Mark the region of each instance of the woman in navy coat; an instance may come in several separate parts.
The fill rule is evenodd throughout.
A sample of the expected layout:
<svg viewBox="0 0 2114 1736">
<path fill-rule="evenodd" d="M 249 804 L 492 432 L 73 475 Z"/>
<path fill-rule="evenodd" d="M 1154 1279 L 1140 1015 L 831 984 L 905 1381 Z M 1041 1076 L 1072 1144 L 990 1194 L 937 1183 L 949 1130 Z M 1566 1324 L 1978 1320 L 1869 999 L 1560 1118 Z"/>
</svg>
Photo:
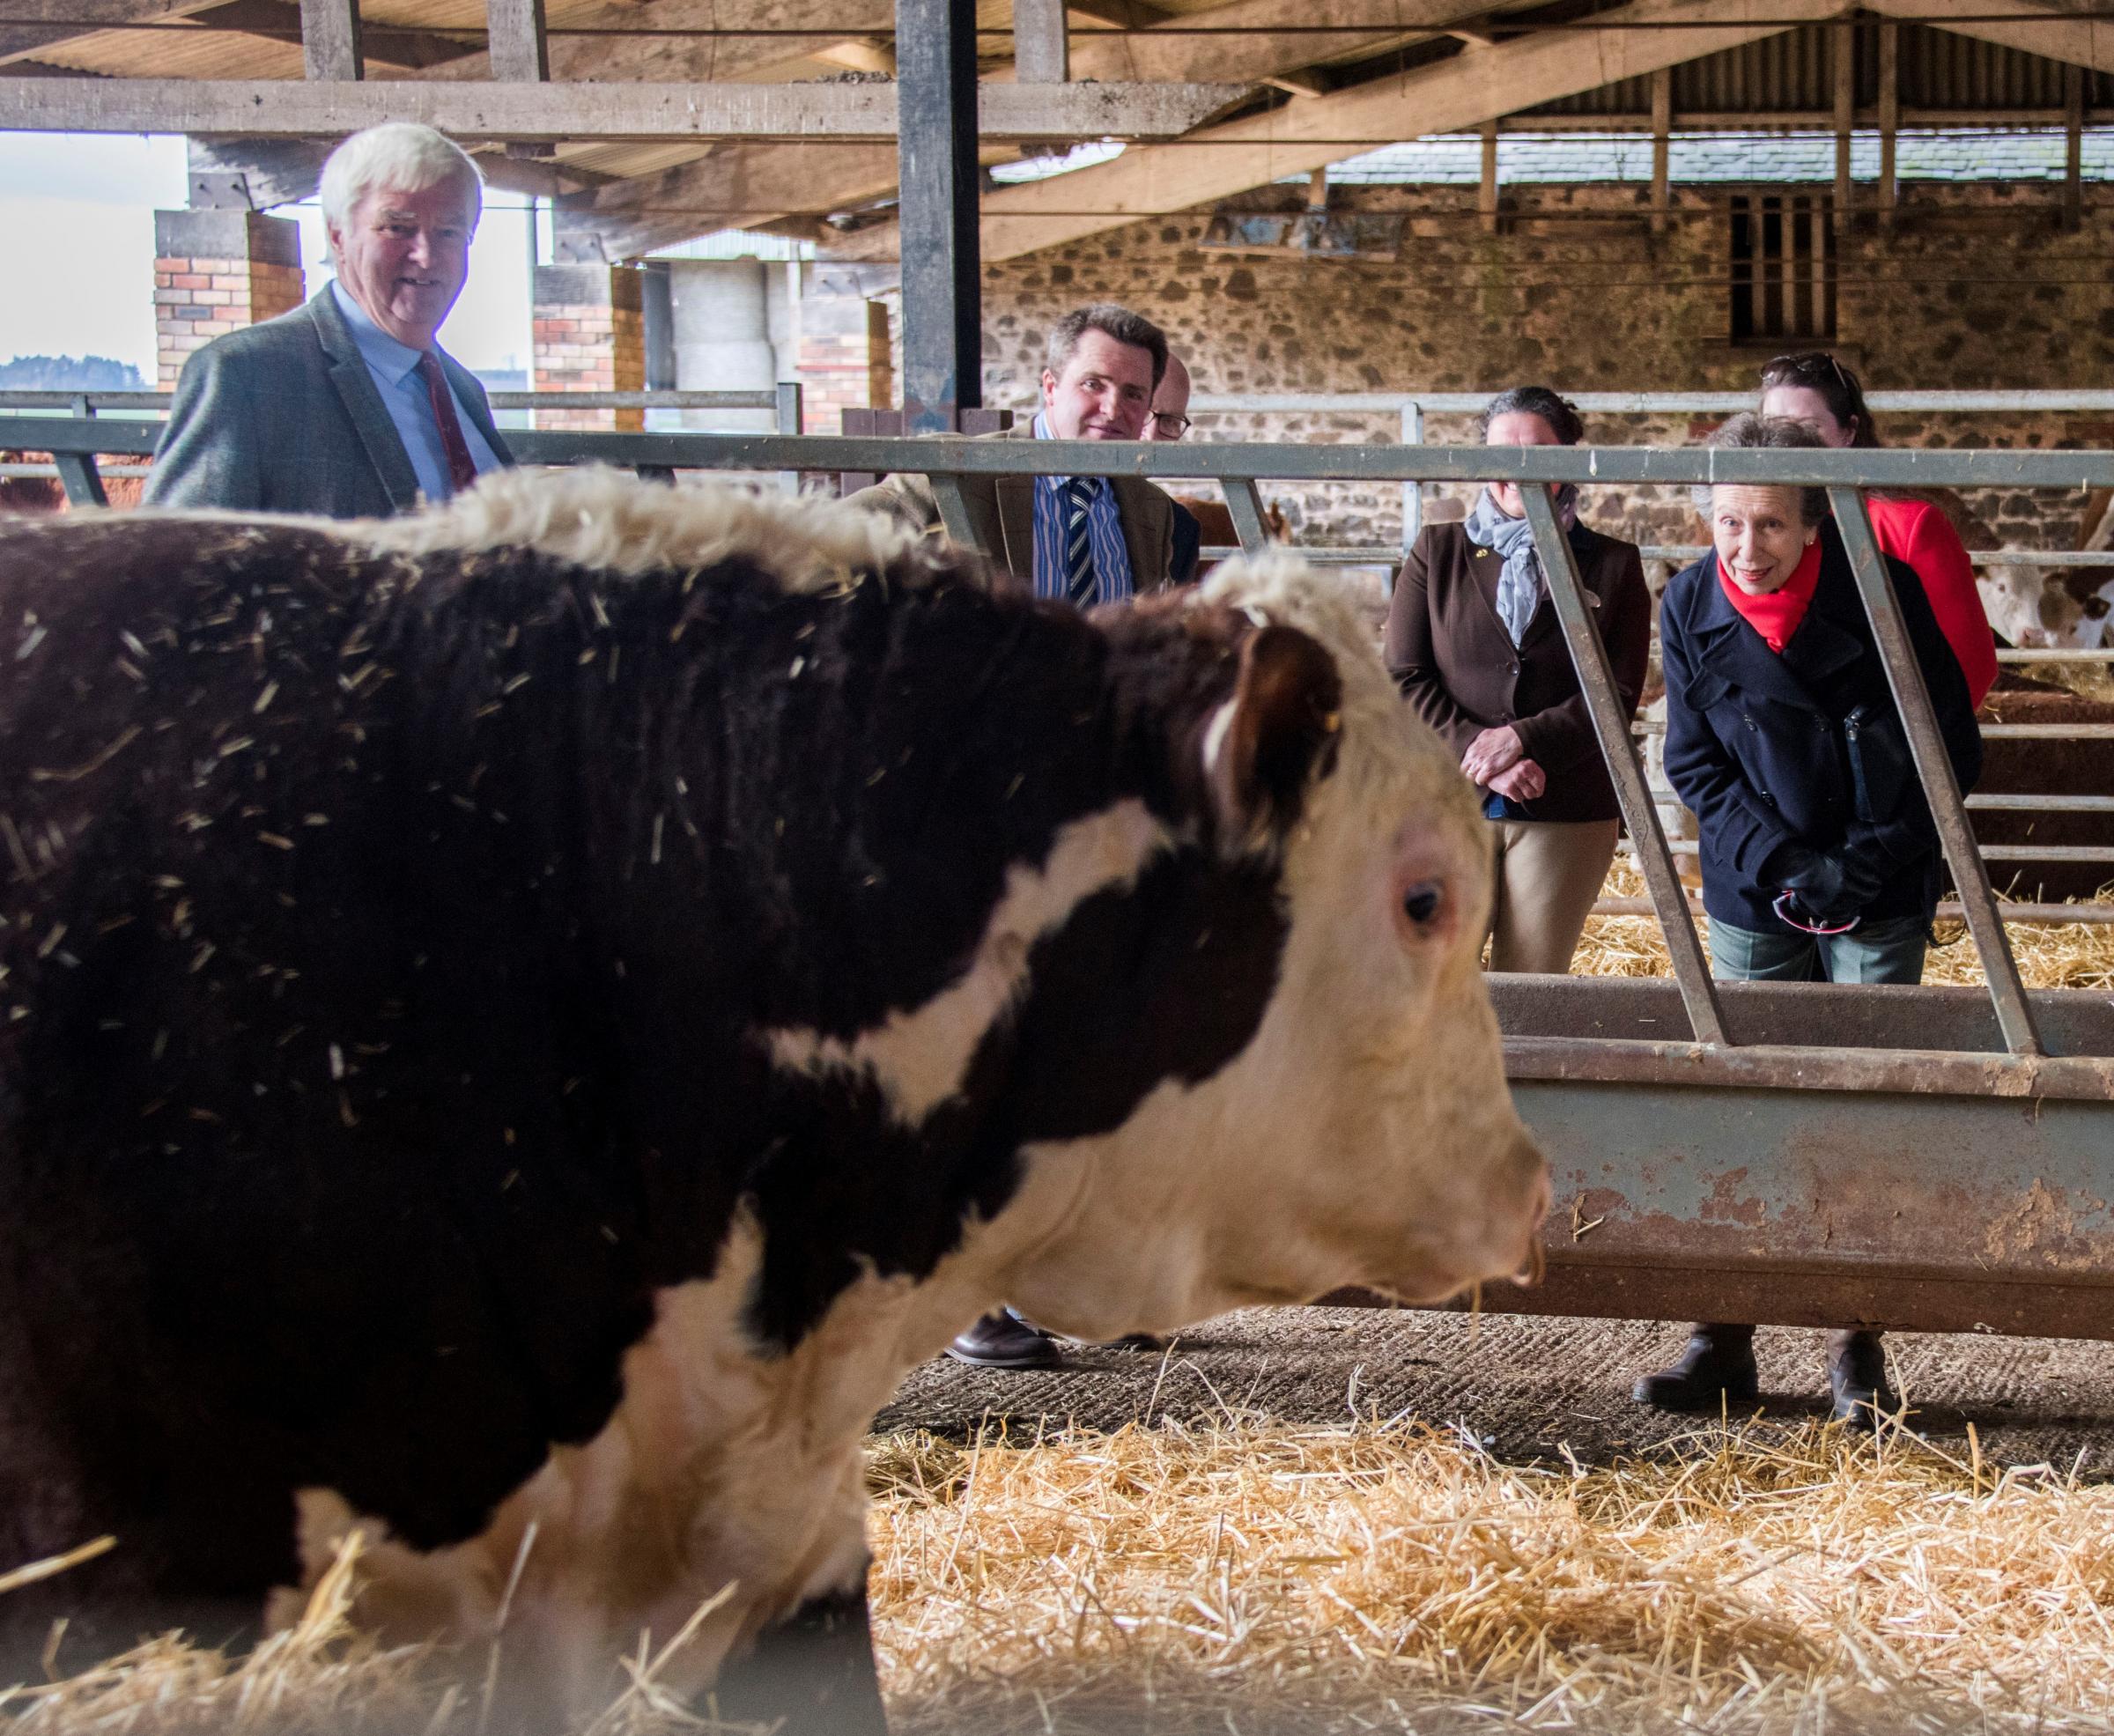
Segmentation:
<svg viewBox="0 0 2114 1736">
<path fill-rule="evenodd" d="M 1704 895 L 1714 974 L 1733 979 L 1918 982 L 1943 870 L 1937 837 L 1846 554 L 1821 488 L 1717 484 L 1709 491 L 1713 551 L 1676 576 L 1665 591 L 1659 631 L 1668 704 L 1664 767 L 1671 787 L 1698 818 Z M 1961 789 L 1978 777 L 1982 749 L 1964 678 L 1912 569 L 1889 559 L 1893 588 Z M 1675 1365 L 1637 1382 L 1637 1398 L 1662 1408 L 1712 1410 L 1756 1393 L 1751 1326 L 1703 1324 Z M 1873 1426 L 1877 1408 L 1889 1407 L 1879 1333 L 1831 1333 L 1829 1374 L 1837 1419 Z M 1712 447 L 1817 448 L 1820 439 L 1799 423 L 1742 414 L 1711 436 Z"/>
</svg>

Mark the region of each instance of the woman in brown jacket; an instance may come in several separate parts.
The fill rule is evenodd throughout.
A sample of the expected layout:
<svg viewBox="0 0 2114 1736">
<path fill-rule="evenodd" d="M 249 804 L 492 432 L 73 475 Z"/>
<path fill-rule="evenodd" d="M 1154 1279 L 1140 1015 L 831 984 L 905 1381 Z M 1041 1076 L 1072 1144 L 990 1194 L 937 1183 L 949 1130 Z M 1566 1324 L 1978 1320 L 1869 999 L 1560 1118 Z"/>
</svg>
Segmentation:
<svg viewBox="0 0 2114 1736">
<path fill-rule="evenodd" d="M 1463 772 L 1479 787 L 1497 845 L 1497 878 L 1491 918 L 1491 971 L 1564 972 L 1616 848 L 1619 811 L 1514 484 L 1486 486 L 1466 522 L 1428 526 L 1415 543 L 1393 595 L 1384 642 L 1387 664 L 1407 698 L 1460 757 Z M 1574 487 L 1558 491 L 1559 512 L 1613 668 L 1627 717 L 1635 711 L 1647 670 L 1651 606 L 1637 546 L 1598 534 L 1576 520 Z M 1499 395 L 1484 410 L 1478 432 L 1484 445 L 1576 445 L 1584 429 L 1576 408 L 1546 387 L 1520 387 Z"/>
</svg>

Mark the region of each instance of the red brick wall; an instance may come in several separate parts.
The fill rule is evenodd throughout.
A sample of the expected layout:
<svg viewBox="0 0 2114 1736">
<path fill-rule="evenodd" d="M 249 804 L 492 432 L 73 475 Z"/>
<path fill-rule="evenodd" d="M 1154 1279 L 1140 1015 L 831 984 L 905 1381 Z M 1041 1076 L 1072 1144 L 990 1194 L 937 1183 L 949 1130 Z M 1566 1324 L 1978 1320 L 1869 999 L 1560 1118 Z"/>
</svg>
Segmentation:
<svg viewBox="0 0 2114 1736">
<path fill-rule="evenodd" d="M 624 267 L 567 264 L 536 267 L 533 284 L 533 389 L 541 392 L 641 391 L 646 388 L 646 355 L 641 272 Z M 538 429 L 643 430 L 644 412 L 637 410 L 537 410 L 534 417 Z"/>
<path fill-rule="evenodd" d="M 854 296 L 810 296 L 801 302 L 798 377 L 803 388 L 804 422 L 810 432 L 836 432 L 841 410 L 889 407 L 893 400 L 893 371 L 891 355 L 888 310 L 883 304 Z"/>
<path fill-rule="evenodd" d="M 172 389 L 188 356 L 216 336 L 290 312 L 300 306 L 306 293 L 295 223 L 245 211 L 207 210 L 156 212 L 155 307 L 159 389 Z"/>
</svg>

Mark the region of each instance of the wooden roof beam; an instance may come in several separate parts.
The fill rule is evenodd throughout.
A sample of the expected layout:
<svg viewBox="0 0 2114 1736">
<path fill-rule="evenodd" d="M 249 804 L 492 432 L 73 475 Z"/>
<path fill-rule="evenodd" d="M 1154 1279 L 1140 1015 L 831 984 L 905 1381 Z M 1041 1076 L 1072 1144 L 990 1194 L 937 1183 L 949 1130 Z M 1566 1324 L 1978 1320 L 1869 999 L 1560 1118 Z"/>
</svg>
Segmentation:
<svg viewBox="0 0 2114 1736">
<path fill-rule="evenodd" d="M 1489 0 L 1238 0 L 1135 31 L 1073 30 L 1068 45 L 1072 79 L 1147 81 L 1186 77 L 1268 79 L 1297 75 L 1310 62 L 1356 48 L 1372 54 L 1426 37 L 1452 19 L 1486 13 Z M 729 144 L 706 160 L 624 181 L 569 201 L 560 223 L 596 235 L 608 257 L 626 259 L 716 228 L 752 226 L 798 214 L 846 210 L 893 194 L 898 181 L 894 151 Z M 1275 33 L 1285 26 L 1346 26 L 1327 34 Z M 1203 25 L 1243 33 L 1188 37 L 1182 27 Z M 1008 68 L 986 78 L 987 87 L 1012 78 Z M 1127 10 L 1127 0 L 1109 0 L 1103 11 Z"/>
<path fill-rule="evenodd" d="M 2065 6 L 2051 0 L 2006 0 L 2002 8 L 1993 8 L 1979 0 L 1866 0 L 1865 10 L 1884 16 L 1911 18 L 1933 26 L 2096 71 L 2114 72 L 2114 18 L 2071 16 Z M 1999 10 L 2007 13 L 2040 15 L 2022 21 L 1986 22 L 1982 16 Z"/>
<path fill-rule="evenodd" d="M 998 189 L 983 199 L 982 247 L 987 262 L 1014 257 L 1155 216 L 1184 211 L 1406 138 L 1474 128 L 1507 114 L 1754 41 L 1851 10 L 1850 0 L 1772 0 L 1752 7 L 1767 23 L 1740 23 L 1750 6 L 1720 0 L 1636 0 L 1603 18 L 1602 29 L 1536 33 L 1203 130 L 1172 146 L 1140 146 L 1105 164 L 1044 181 Z M 830 251 L 834 258 L 891 260 L 900 245 L 891 226 L 851 235 Z"/>
</svg>

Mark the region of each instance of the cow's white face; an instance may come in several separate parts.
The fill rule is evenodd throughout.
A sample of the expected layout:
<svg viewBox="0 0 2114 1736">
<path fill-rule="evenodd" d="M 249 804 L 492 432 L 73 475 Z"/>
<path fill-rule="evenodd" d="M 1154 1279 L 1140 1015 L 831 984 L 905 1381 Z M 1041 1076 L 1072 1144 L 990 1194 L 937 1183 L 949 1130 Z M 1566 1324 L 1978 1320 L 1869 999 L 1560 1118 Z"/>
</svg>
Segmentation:
<svg viewBox="0 0 2114 1736">
<path fill-rule="evenodd" d="M 1081 1171 L 1074 1215 L 1015 1273 L 1007 1294 L 1038 1320 L 1085 1337 L 1179 1326 L 1235 1304 L 1305 1300 L 1342 1284 L 1366 1284 L 1411 1300 L 1432 1300 L 1530 1265 L 1548 1192 L 1544 1163 L 1514 1113 L 1504 1075 L 1498 1030 L 1477 964 L 1490 888 L 1489 844 L 1471 790 L 1440 743 L 1402 705 L 1351 613 L 1295 563 L 1282 559 L 1215 579 L 1206 597 L 1262 612 L 1320 642 L 1335 661 L 1343 685 L 1340 757 L 1333 773 L 1313 786 L 1284 852 L 1283 881 L 1292 920 L 1276 989 L 1255 1037 L 1233 1062 L 1195 1087 L 1164 1082 L 1115 1133 L 1033 1150 L 1036 1167 Z"/>
<path fill-rule="evenodd" d="M 1976 583 L 1992 627 L 2019 648 L 2090 648 L 2099 642 L 2102 622 L 2088 617 L 2086 609 L 2063 583 L 2061 573 L 2036 566 L 2001 565 L 1980 569 Z"/>
</svg>

